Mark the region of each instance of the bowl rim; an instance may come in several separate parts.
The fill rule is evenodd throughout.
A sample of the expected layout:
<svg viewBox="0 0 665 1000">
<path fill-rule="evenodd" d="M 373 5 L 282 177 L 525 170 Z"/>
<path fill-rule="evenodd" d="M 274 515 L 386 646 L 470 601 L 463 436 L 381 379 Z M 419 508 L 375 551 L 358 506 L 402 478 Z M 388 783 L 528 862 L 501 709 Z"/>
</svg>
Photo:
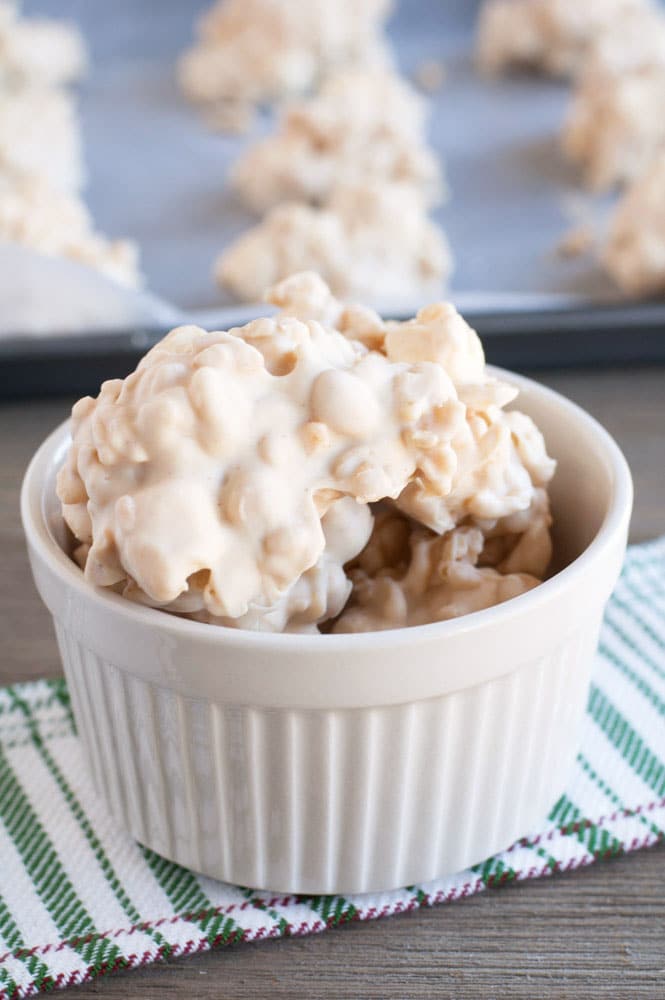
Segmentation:
<svg viewBox="0 0 665 1000">
<path fill-rule="evenodd" d="M 69 419 L 60 424 L 42 443 L 29 463 L 23 479 L 20 502 L 22 523 L 28 544 L 65 585 L 110 613 L 162 632 L 191 638 L 200 643 L 265 652 L 272 649 L 302 653 L 321 651 L 347 653 L 386 645 L 413 646 L 490 627 L 536 608 L 553 599 L 605 552 L 623 530 L 632 507 L 633 487 L 629 466 L 618 444 L 599 422 L 581 407 L 561 394 L 527 377 L 488 364 L 488 374 L 506 380 L 560 408 L 590 432 L 599 452 L 609 461 L 613 476 L 613 486 L 606 513 L 596 534 L 588 546 L 568 565 L 529 591 L 495 606 L 442 622 L 362 633 L 276 633 L 237 629 L 184 619 L 159 609 L 130 602 L 114 592 L 88 584 L 78 567 L 65 553 L 52 535 L 44 514 L 45 480 L 53 465 L 54 457 L 65 450 L 69 433 Z"/>
</svg>

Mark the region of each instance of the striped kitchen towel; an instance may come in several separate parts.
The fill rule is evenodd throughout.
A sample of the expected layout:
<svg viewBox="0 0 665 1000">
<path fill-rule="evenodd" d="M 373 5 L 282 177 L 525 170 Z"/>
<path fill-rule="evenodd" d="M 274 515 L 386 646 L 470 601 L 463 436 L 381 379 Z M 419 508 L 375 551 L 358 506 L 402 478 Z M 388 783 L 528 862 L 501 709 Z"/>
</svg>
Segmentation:
<svg viewBox="0 0 665 1000">
<path fill-rule="evenodd" d="M 547 823 L 499 855 L 453 877 L 392 892 L 354 897 L 282 897 L 215 882 L 191 873 L 139 846 L 116 826 L 94 793 L 84 768 L 64 681 L 38 682 L 0 690 L 0 998 L 18 998 L 92 979 L 105 973 L 231 943 L 318 932 L 347 921 L 364 920 L 457 899 L 511 880 L 538 877 L 655 844 L 665 832 L 665 538 L 629 549 L 623 574 L 607 609 L 580 749 L 567 792 L 553 807 Z"/>
</svg>

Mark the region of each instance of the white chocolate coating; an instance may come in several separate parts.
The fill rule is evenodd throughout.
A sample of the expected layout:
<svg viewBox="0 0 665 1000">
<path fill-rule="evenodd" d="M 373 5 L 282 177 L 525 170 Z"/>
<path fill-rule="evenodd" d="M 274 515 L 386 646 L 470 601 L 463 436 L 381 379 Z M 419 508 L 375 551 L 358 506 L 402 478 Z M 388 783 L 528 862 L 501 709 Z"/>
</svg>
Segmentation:
<svg viewBox="0 0 665 1000">
<path fill-rule="evenodd" d="M 137 285 L 140 279 L 137 269 L 137 251 L 132 241 L 120 240 L 109 241 L 94 231 L 91 219 L 84 205 L 77 196 L 54 188 L 40 175 L 5 170 L 0 172 L 0 240 L 21 244 L 47 256 L 65 257 L 100 271 L 119 283 L 131 286 Z"/>
<path fill-rule="evenodd" d="M 450 303 L 437 303 L 420 310 L 412 321 L 383 323 L 378 316 L 347 310 L 337 321 L 347 334 L 364 340 L 391 360 L 409 363 L 433 362 L 442 366 L 455 384 L 458 397 L 466 406 L 466 419 L 459 427 L 452 444 L 456 458 L 447 489 L 442 493 L 430 490 L 415 477 L 397 501 L 399 507 L 417 521 L 440 533 L 448 531 L 467 516 L 487 521 L 509 516 L 530 508 L 537 489 L 551 480 L 556 465 L 547 455 L 543 437 L 527 415 L 502 409 L 518 395 L 513 387 L 489 378 L 486 373 L 482 346 L 477 335 Z"/>
<path fill-rule="evenodd" d="M 490 404 L 485 411 L 469 411 L 465 424 L 453 441 L 457 461 L 449 482 L 449 488 L 444 495 L 439 495 L 417 480 L 410 483 L 397 501 L 399 508 L 410 516 L 438 533 L 445 533 L 467 517 L 488 523 L 526 510 L 532 505 L 537 487 L 546 484 L 554 473 L 554 463 L 547 456 L 542 438 L 530 418 L 515 411 L 504 411 L 494 404 Z M 526 442 L 534 442 L 537 456 L 534 471 L 529 469 L 525 460 Z"/>
<path fill-rule="evenodd" d="M 369 505 L 359 503 L 350 497 L 343 497 L 333 501 L 321 520 L 325 544 L 323 552 L 313 567 L 305 571 L 271 607 L 251 606 L 247 613 L 237 618 L 215 617 L 206 610 L 202 592 L 200 592 L 201 611 L 190 616 L 196 620 L 236 628 L 276 632 L 317 632 L 319 625 L 337 617 L 343 609 L 351 593 L 352 583 L 345 571 L 345 565 L 360 553 L 369 540 L 373 525 L 373 516 Z M 184 597 L 190 601 L 194 595 L 188 594 Z"/>
<path fill-rule="evenodd" d="M 538 583 L 551 556 L 546 485 L 554 470 L 540 434 L 525 415 L 502 409 L 516 394 L 511 387 L 487 377 L 480 341 L 451 305 L 428 306 L 408 323 L 385 322 L 370 309 L 338 303 L 318 275 L 293 275 L 268 293 L 282 313 L 227 332 L 208 333 L 195 327 L 179 327 L 154 347 L 127 379 L 105 382 L 97 399 L 84 398 L 73 408 L 73 444 L 56 483 L 64 517 L 79 544 L 74 555 L 92 584 L 111 587 L 130 599 L 213 624 L 272 631 L 313 631 L 340 616 L 337 630 L 384 628 L 433 621 L 497 603 Z M 375 525 L 371 507 L 383 500 Z M 417 526 L 393 505 L 420 519 Z"/>
<path fill-rule="evenodd" d="M 450 251 L 441 229 L 428 218 L 426 201 L 417 189 L 409 184 L 363 183 L 336 187 L 325 207 L 318 208 L 299 202 L 282 204 L 271 210 L 262 222 L 242 235 L 221 254 L 215 266 L 216 279 L 243 301 L 259 301 L 264 289 L 298 271 L 309 269 L 317 271 L 337 296 L 364 299 L 384 307 L 399 307 L 421 297 L 439 294 L 451 271 Z"/>
<path fill-rule="evenodd" d="M 424 101 L 409 84 L 387 69 L 346 68 L 327 78 L 316 96 L 293 104 L 284 110 L 274 134 L 250 146 L 237 162 L 232 172 L 232 183 L 246 204 L 260 215 L 280 202 L 301 201 L 317 204 L 325 203 L 337 185 L 390 181 L 410 183 L 420 190 L 428 202 L 438 201 L 442 192 L 441 170 L 436 158 L 426 145 Z"/>
<path fill-rule="evenodd" d="M 350 64 L 365 65 L 389 62 L 380 29 L 391 8 L 387 0 L 308 0 L 305 4 L 291 0 L 219 0 L 206 13 L 199 23 L 197 43 L 181 57 L 178 69 L 179 81 L 185 95 L 196 102 L 235 101 L 246 103 L 259 103 L 308 92 L 325 75 L 338 66 Z"/>
<path fill-rule="evenodd" d="M 477 45 L 477 57 L 480 68 L 491 75 L 512 68 L 534 70 L 557 76 L 574 76 L 583 69 L 590 47 L 598 37 L 607 30 L 614 30 L 637 10 L 642 11 L 650 7 L 649 0 L 485 0 L 479 18 Z"/>
<path fill-rule="evenodd" d="M 622 290 L 631 295 L 665 294 L 665 149 L 653 161 L 644 174 L 635 181 L 622 197 L 613 216 L 606 245 L 603 252 L 603 261 L 606 269 Z"/>
</svg>

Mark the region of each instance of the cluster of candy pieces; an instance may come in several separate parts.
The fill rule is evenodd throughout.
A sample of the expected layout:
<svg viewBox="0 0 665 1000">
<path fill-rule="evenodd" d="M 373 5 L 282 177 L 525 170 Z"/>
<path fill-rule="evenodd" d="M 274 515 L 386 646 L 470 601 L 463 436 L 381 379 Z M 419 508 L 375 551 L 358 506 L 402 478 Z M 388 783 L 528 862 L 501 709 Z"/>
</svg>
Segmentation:
<svg viewBox="0 0 665 1000">
<path fill-rule="evenodd" d="M 9 0 L 0 0 L 0 242 L 19 244 L 46 256 L 63 257 L 100 271 L 121 284 L 133 286 L 139 283 L 138 252 L 135 244 L 127 240 L 109 240 L 97 231 L 81 195 L 85 178 L 78 111 L 72 89 L 87 70 L 87 56 L 83 39 L 74 27 L 56 20 L 21 17 L 17 5 Z"/>
<path fill-rule="evenodd" d="M 442 619 L 498 602 L 534 586 L 545 572 L 551 555 L 546 485 L 555 470 L 541 435 L 527 416 L 504 407 L 518 394 L 514 388 L 487 375 L 479 338 L 449 303 L 431 304 L 407 322 L 385 322 L 369 308 L 339 304 L 319 277 L 304 272 L 273 288 L 268 298 L 282 311 L 227 332 L 208 333 L 196 327 L 179 327 L 157 344 L 126 379 L 104 383 L 98 397 L 81 399 L 73 409 L 73 443 L 57 483 L 64 516 L 76 540 L 75 556 L 91 584 L 112 588 L 135 601 L 222 625 L 279 631 L 313 630 L 336 619 L 336 630 L 388 627 Z"/>
<path fill-rule="evenodd" d="M 587 188 L 600 193 L 627 186 L 611 218 L 607 232 L 594 233 L 597 224 L 578 227 L 567 244 L 572 253 L 583 252 L 599 243 L 601 263 L 621 290 L 633 296 L 665 293 L 665 25 L 665 13 L 661 3 L 645 0 L 486 0 L 481 10 L 478 38 L 478 59 L 482 69 L 491 74 L 519 69 L 572 78 L 574 90 L 571 106 L 562 130 L 561 143 L 563 155 L 579 168 Z"/>
</svg>

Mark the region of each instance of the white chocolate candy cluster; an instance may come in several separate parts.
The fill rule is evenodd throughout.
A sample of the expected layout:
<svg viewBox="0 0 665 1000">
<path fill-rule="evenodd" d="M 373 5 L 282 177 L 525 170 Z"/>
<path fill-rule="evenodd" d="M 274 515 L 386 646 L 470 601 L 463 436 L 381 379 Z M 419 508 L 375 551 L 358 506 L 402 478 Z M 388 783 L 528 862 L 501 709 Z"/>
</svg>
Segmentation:
<svg viewBox="0 0 665 1000">
<path fill-rule="evenodd" d="M 626 191 L 615 210 L 603 256 L 604 263 L 608 271 L 622 290 L 631 295 L 665 294 L 665 148 L 652 162 L 645 172 Z"/>
<path fill-rule="evenodd" d="M 375 183 L 363 181 L 336 187 L 325 206 L 320 208 L 299 202 L 284 203 L 273 208 L 261 222 L 243 234 L 221 254 L 215 266 L 217 281 L 244 301 L 257 302 L 265 288 L 302 269 L 313 269 L 321 275 L 338 297 L 364 299 L 382 307 L 397 308 L 420 298 L 439 294 L 452 269 L 451 255 L 443 233 L 427 216 L 427 201 L 415 186 L 405 183 Z"/>
<path fill-rule="evenodd" d="M 347 68 L 329 76 L 315 97 L 294 103 L 286 108 L 273 134 L 249 147 L 233 168 L 232 183 L 246 204 L 259 215 L 282 202 L 297 200 L 314 204 L 325 203 L 337 185 L 391 181 L 413 184 L 430 203 L 438 200 L 443 192 L 440 166 L 425 139 L 425 101 L 405 80 L 385 69 Z"/>
<path fill-rule="evenodd" d="M 68 24 L 46 19 L 21 18 L 17 4 L 0 0 L 0 241 L 20 244 L 43 255 L 68 258 L 99 271 L 120 284 L 135 286 L 139 283 L 136 245 L 128 240 L 109 240 L 95 231 L 90 215 L 80 195 L 84 179 L 79 121 L 74 97 L 67 87 L 80 79 L 88 66 L 84 42 L 78 31 Z"/>
<path fill-rule="evenodd" d="M 81 188 L 84 177 L 79 123 L 74 100 L 66 85 L 76 82 L 84 73 L 87 63 L 85 47 L 78 31 L 69 25 L 45 19 L 25 19 L 19 16 L 18 5 L 7 0 L 0 0 L 0 174 L 6 171 L 37 174 L 59 191 L 76 192 Z"/>
<path fill-rule="evenodd" d="M 187 591 L 189 578 L 202 572 L 210 574 L 203 589 L 204 607 L 214 615 L 234 618 L 248 613 L 251 605 L 270 606 L 318 560 L 326 546 L 320 520 L 334 500 L 346 496 L 364 504 L 397 495 L 416 474 L 435 491 L 453 457 L 446 445 L 465 415 L 451 380 L 439 365 L 395 363 L 315 321 L 283 316 L 257 320 L 240 329 L 208 334 L 195 327 L 178 328 L 154 347 L 127 380 L 105 383 L 97 400 L 84 399 L 74 408 L 73 447 L 58 484 L 66 519 L 78 539 L 91 545 L 86 564 L 87 578 L 100 585 L 115 585 L 129 578 L 150 600 L 167 605 Z"/>
<path fill-rule="evenodd" d="M 180 59 L 179 80 L 184 93 L 192 100 L 206 102 L 222 101 L 253 105 L 307 92 L 313 88 L 324 75 L 339 66 L 351 64 L 364 65 L 388 61 L 381 30 L 390 8 L 389 0 L 310 0 L 305 3 L 288 0 L 218 0 L 199 22 L 198 42 Z"/>
<path fill-rule="evenodd" d="M 478 339 L 450 305 L 430 306 L 408 323 L 386 323 L 368 308 L 340 305 L 316 274 L 299 274 L 280 284 L 269 296 L 282 312 L 227 332 L 208 333 L 193 326 L 175 329 L 149 352 L 128 378 L 105 383 L 97 399 L 85 398 L 73 407 L 72 446 L 56 484 L 65 519 L 78 542 L 76 556 L 90 583 L 115 589 L 130 599 L 215 624 L 276 631 L 312 631 L 339 616 L 339 629 L 382 628 L 450 617 L 450 608 L 470 610 L 498 602 L 536 584 L 549 562 L 549 511 L 544 486 L 555 470 L 540 435 L 528 417 L 501 409 L 516 391 L 488 377 Z M 396 510 L 389 513 L 398 535 L 415 532 L 409 552 L 426 540 L 433 568 L 416 585 L 401 542 L 389 575 L 390 560 L 370 566 L 385 520 L 383 513 L 371 541 L 374 503 L 388 502 L 431 525 L 422 528 Z M 400 588 L 406 573 L 410 582 L 403 590 L 407 613 L 393 616 L 393 597 L 381 611 L 382 597 L 368 597 L 374 578 L 390 576 Z M 445 602 L 436 589 L 441 561 L 466 565 L 449 573 Z M 456 599 L 450 589 L 459 586 L 467 594 Z M 351 574 L 344 568 L 360 557 Z"/>
<path fill-rule="evenodd" d="M 391 59 L 379 31 L 391 7 L 389 0 L 317 0 L 305 4 L 290 0 L 220 0 L 201 23 L 201 43 L 184 56 L 180 66 L 181 83 L 191 98 L 218 103 L 209 119 L 213 127 L 246 128 L 249 108 L 283 97 L 302 96 L 280 113 L 274 133 L 250 146 L 232 168 L 230 181 L 246 205 L 263 219 L 224 248 L 213 266 L 216 282 L 244 302 L 258 302 L 264 288 L 300 270 L 314 269 L 338 296 L 363 299 L 383 308 L 411 308 L 414 301 L 442 293 L 453 264 L 444 233 L 427 211 L 444 197 L 443 168 L 426 140 L 425 101 L 390 68 Z"/>
<path fill-rule="evenodd" d="M 65 257 L 100 271 L 120 284 L 135 286 L 140 280 L 137 265 L 137 252 L 134 242 L 123 240 L 108 240 L 96 232 L 86 207 L 76 195 L 59 190 L 38 174 L 21 173 L 14 170 L 0 170 L 0 240 L 21 244 L 47 256 Z"/>
<path fill-rule="evenodd" d="M 598 51 L 598 56 L 581 79 L 575 92 L 562 139 L 564 155 L 582 168 L 588 186 L 599 191 L 607 190 L 615 184 L 633 180 L 643 172 L 657 153 L 665 146 L 665 18 L 661 16 L 637 41 L 631 34 L 624 38 L 617 32 Z"/>
<path fill-rule="evenodd" d="M 583 69 L 590 49 L 596 39 L 608 30 L 619 32 L 623 21 L 637 11 L 650 8 L 649 0 L 485 0 L 480 16 L 477 46 L 478 63 L 483 71 L 490 73 L 498 73 L 513 68 L 534 70 L 557 76 L 575 76 Z"/>
</svg>

